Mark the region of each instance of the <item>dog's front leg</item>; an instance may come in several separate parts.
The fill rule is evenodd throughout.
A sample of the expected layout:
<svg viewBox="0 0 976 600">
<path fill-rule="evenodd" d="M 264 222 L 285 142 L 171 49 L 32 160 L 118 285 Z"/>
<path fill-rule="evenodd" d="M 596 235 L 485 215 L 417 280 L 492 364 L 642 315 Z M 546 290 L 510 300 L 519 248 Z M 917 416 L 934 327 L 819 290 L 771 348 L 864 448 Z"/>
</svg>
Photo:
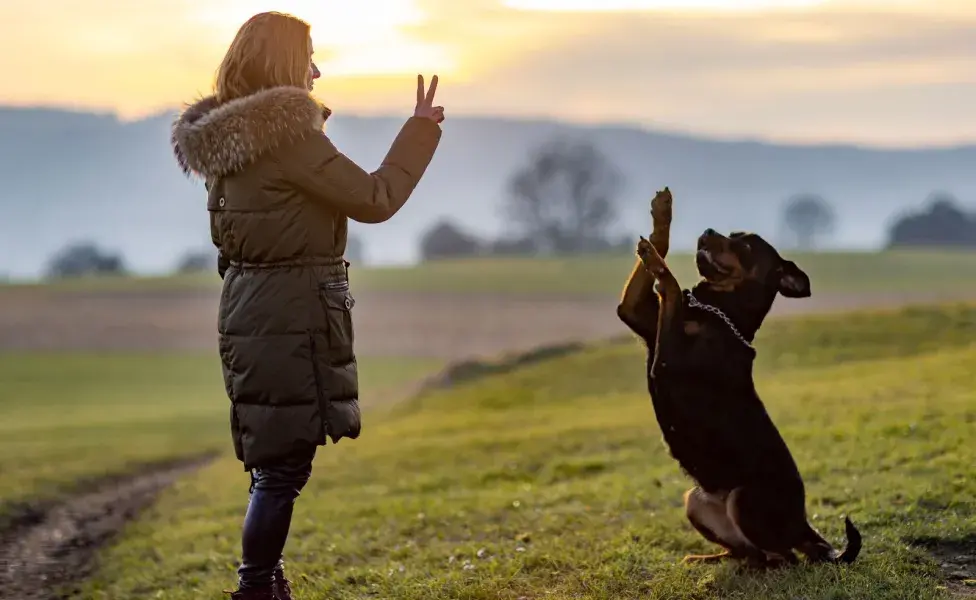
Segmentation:
<svg viewBox="0 0 976 600">
<path fill-rule="evenodd" d="M 683 305 L 682 292 L 679 284 L 654 246 L 642 238 L 639 250 L 641 261 L 645 269 L 659 281 L 660 304 L 655 349 L 655 358 L 651 375 L 658 373 L 660 369 L 674 368 L 682 356 L 681 342 L 683 338 Z"/>
<path fill-rule="evenodd" d="M 643 264 L 641 244 L 649 241 L 642 239 L 637 251 L 638 259 L 627 282 L 620 302 L 617 308 L 617 317 L 635 333 L 646 341 L 649 346 L 656 342 L 659 304 L 658 296 L 654 289 L 655 277 Z M 672 218 L 672 195 L 667 186 L 664 190 L 657 192 L 651 203 L 651 211 L 653 227 L 649 242 L 654 248 L 663 259 L 669 251 L 670 229 Z"/>
</svg>

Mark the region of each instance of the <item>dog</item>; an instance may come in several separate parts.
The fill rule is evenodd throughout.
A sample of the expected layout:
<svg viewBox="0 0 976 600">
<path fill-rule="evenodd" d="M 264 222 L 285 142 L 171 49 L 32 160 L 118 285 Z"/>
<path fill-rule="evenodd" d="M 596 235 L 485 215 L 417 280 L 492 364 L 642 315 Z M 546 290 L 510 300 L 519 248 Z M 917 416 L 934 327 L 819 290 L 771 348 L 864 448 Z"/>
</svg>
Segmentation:
<svg viewBox="0 0 976 600">
<path fill-rule="evenodd" d="M 849 518 L 845 518 L 847 548 L 837 551 L 807 522 L 804 483 L 788 448 L 755 390 L 752 368 L 756 353 L 751 343 L 778 295 L 793 299 L 811 296 L 810 279 L 794 262 L 782 258 L 774 247 L 754 233 L 734 232 L 727 237 L 709 228 L 698 238 L 696 260 L 701 281 L 684 292 L 664 261 L 669 249 L 673 197 L 668 187 L 657 193 L 651 203 L 652 231 L 649 240 L 641 236 L 636 249 L 637 259 L 617 309 L 618 318 L 647 345 L 647 386 L 665 444 L 684 472 L 698 484 L 683 495 L 686 514 L 693 527 L 708 540 L 725 548 L 718 554 L 685 557 L 684 562 L 711 562 L 735 558 L 760 568 L 798 563 L 794 549 L 815 562 L 852 563 L 861 551 L 861 535 Z"/>
</svg>

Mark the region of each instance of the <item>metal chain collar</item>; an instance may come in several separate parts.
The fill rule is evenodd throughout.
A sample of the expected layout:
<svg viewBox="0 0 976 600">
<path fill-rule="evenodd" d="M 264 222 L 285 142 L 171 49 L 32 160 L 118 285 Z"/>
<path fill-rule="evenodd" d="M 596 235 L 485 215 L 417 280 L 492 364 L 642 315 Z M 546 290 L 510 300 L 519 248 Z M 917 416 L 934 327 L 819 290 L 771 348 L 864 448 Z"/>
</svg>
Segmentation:
<svg viewBox="0 0 976 600">
<path fill-rule="evenodd" d="M 752 344 L 743 336 L 725 313 L 716 307 L 702 303 L 690 292 L 688 292 L 688 305 L 693 308 L 698 308 L 714 314 L 724 321 L 735 336 L 748 348 L 753 349 Z"/>
</svg>

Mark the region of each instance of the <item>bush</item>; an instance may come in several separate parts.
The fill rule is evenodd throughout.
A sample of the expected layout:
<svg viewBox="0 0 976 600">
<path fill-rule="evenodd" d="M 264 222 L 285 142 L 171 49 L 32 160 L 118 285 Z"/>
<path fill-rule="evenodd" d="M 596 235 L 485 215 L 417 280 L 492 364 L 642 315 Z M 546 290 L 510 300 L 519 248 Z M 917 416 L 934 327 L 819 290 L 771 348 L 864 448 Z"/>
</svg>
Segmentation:
<svg viewBox="0 0 976 600">
<path fill-rule="evenodd" d="M 424 234 L 421 240 L 420 247 L 421 258 L 426 261 L 447 258 L 454 258 L 475 256 L 482 252 L 482 243 L 477 237 L 466 232 L 458 226 L 447 220 L 442 220 L 437 223 Z"/>
<path fill-rule="evenodd" d="M 97 246 L 94 242 L 84 241 L 69 244 L 54 255 L 49 262 L 47 269 L 47 275 L 51 278 L 67 278 L 97 275 L 121 275 L 126 273 L 125 263 L 121 254 L 108 251 Z"/>
</svg>

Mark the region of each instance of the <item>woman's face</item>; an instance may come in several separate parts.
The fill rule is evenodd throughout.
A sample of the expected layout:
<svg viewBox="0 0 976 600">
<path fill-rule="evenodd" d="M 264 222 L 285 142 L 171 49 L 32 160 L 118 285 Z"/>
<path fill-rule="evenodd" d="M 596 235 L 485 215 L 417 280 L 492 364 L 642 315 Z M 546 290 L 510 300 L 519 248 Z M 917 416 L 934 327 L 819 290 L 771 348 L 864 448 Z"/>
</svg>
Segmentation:
<svg viewBox="0 0 976 600">
<path fill-rule="evenodd" d="M 314 62 L 310 60 L 309 66 L 308 77 L 308 88 L 311 92 L 314 86 L 314 81 L 319 78 L 321 74 Z M 309 52 L 310 56 L 314 54 L 314 50 L 311 39 L 309 39 Z"/>
</svg>

